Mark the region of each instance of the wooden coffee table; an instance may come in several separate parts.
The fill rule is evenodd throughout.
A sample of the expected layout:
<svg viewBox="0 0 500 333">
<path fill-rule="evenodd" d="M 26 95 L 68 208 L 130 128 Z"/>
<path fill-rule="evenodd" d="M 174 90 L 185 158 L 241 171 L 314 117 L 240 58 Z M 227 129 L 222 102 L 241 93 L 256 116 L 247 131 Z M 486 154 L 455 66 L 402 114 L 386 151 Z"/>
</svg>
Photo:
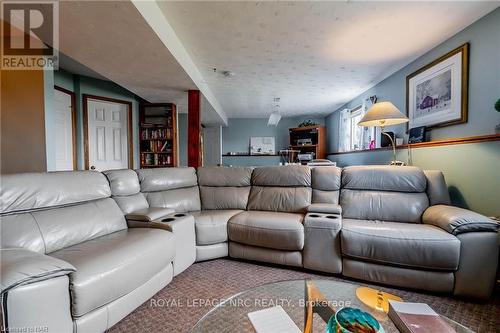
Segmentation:
<svg viewBox="0 0 500 333">
<path fill-rule="evenodd" d="M 255 331 L 247 315 L 248 313 L 278 305 L 281 305 L 286 312 L 300 329 L 304 329 L 306 303 L 305 296 L 305 280 L 290 280 L 262 285 L 237 294 L 220 303 L 199 320 L 191 331 L 192 333 L 223 332 L 245 332 L 254 333 Z M 395 333 L 399 332 L 392 322 L 384 312 L 373 309 L 363 304 L 356 296 L 356 290 L 360 285 L 343 282 L 324 280 L 311 280 L 327 299 L 330 305 L 335 308 L 348 307 L 356 307 L 373 315 L 384 328 L 385 333 Z M 314 314 L 313 327 L 313 332 L 326 332 L 326 322 L 320 318 L 318 314 Z M 458 323 L 446 317 L 441 317 L 459 333 L 473 333 L 473 331 Z"/>
</svg>

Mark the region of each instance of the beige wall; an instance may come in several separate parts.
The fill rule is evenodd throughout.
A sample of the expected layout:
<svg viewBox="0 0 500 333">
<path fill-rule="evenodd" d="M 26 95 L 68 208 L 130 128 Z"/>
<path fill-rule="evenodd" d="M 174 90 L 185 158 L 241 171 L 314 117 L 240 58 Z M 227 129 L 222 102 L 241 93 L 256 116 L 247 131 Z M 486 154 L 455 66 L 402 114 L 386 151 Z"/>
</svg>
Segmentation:
<svg viewBox="0 0 500 333">
<path fill-rule="evenodd" d="M 0 71 L 1 91 L 0 107 L 1 135 L 1 157 L 0 170 L 1 174 L 10 173 L 40 171 L 46 171 L 45 125 L 44 104 L 44 71 L 33 70 L 23 71 L 16 70 L 14 71 Z"/>
</svg>

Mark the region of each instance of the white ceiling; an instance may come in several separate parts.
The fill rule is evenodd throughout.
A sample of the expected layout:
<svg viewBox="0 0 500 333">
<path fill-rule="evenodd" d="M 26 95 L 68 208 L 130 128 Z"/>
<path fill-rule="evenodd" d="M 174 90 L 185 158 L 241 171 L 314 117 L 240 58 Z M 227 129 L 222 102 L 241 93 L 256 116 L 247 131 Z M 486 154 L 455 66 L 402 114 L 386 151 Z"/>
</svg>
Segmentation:
<svg viewBox="0 0 500 333">
<path fill-rule="evenodd" d="M 61 67 L 73 73 L 99 78 L 106 78 L 115 82 L 139 96 L 151 102 L 174 102 L 181 113 L 187 112 L 187 90 L 199 88 L 160 40 L 132 3 L 127 1 L 60 1 L 60 50 L 63 54 L 61 58 Z M 203 124 L 224 123 L 224 118 L 220 116 L 208 102 L 203 97 L 202 104 L 202 120 Z"/>
<path fill-rule="evenodd" d="M 262 117 L 271 114 L 274 97 L 281 97 L 281 111 L 284 116 L 303 115 L 326 115 L 472 23 L 499 6 L 498 2 L 276 2 L 188 2 L 156 1 L 159 7 L 200 73 L 228 117 Z M 151 38 L 139 30 L 136 41 L 141 43 L 129 45 L 126 50 L 140 63 L 154 61 L 160 50 L 149 56 L 143 46 L 143 38 L 148 43 Z M 143 65 L 124 71 L 122 80 L 144 69 Z M 214 73 L 213 67 L 220 71 L 228 70 L 235 73 L 233 78 L 225 78 L 219 73 Z M 161 27 L 156 26 L 156 33 L 161 35 Z M 182 84 L 183 76 L 173 76 L 182 78 L 175 84 Z M 134 85 L 139 90 L 145 83 Z M 116 47 L 120 48 L 121 42 L 117 40 Z"/>
</svg>

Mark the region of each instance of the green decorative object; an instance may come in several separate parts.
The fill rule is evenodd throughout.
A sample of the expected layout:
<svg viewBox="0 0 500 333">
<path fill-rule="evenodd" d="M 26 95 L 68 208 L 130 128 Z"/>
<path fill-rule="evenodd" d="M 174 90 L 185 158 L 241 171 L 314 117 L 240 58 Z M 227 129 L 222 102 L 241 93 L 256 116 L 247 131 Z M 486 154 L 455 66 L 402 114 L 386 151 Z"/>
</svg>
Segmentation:
<svg viewBox="0 0 500 333">
<path fill-rule="evenodd" d="M 498 99 L 495 104 L 494 106 L 496 110 L 496 111 L 500 112 L 500 99 Z M 495 126 L 495 132 L 496 134 L 500 134 L 500 123 Z"/>
<path fill-rule="evenodd" d="M 341 309 L 334 315 L 330 319 L 327 324 L 326 331 L 328 333 L 383 333 L 384 331 L 379 322 L 370 314 L 359 309 L 347 307 Z"/>
<path fill-rule="evenodd" d="M 314 121 L 309 120 L 305 120 L 307 121 L 304 121 L 297 126 L 299 127 L 314 126 L 319 124 L 312 122 Z"/>
<path fill-rule="evenodd" d="M 497 111 L 500 112 L 500 99 L 498 99 L 495 104 L 494 106 Z"/>
</svg>

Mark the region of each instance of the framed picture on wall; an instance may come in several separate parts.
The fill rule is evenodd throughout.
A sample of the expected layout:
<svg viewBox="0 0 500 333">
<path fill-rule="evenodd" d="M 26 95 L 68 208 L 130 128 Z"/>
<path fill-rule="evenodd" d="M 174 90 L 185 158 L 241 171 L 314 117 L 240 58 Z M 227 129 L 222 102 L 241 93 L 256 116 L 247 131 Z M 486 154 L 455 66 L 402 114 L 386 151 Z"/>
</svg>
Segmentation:
<svg viewBox="0 0 500 333">
<path fill-rule="evenodd" d="M 407 75 L 406 104 L 407 114 L 410 119 L 408 125 L 409 128 L 424 126 L 428 129 L 435 127 L 440 127 L 467 122 L 468 94 L 468 65 L 469 43 L 466 43 L 439 58 L 408 76 Z"/>
</svg>

